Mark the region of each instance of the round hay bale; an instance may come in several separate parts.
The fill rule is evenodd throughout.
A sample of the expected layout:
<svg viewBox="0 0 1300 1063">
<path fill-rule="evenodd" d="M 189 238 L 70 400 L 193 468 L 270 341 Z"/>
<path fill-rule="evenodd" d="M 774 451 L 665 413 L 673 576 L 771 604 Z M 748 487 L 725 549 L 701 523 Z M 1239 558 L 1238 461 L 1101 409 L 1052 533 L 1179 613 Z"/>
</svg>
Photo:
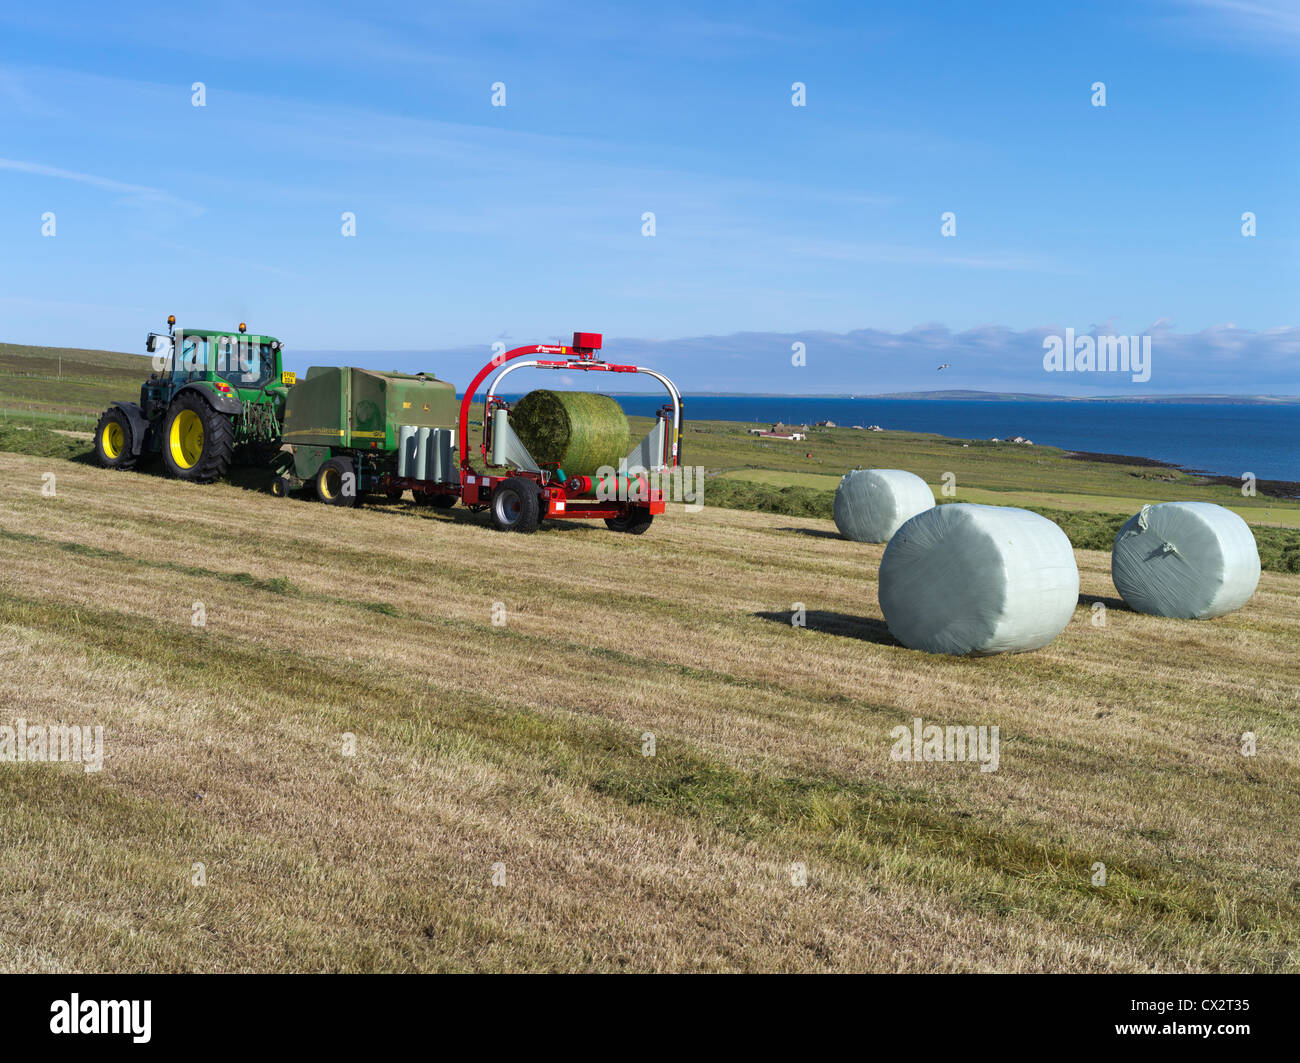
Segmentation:
<svg viewBox="0 0 1300 1063">
<path fill-rule="evenodd" d="M 890 632 L 907 647 L 933 653 L 982 655 L 1033 650 L 1049 644 L 1067 625 L 1078 603 L 1079 579 L 1073 551 L 1065 533 L 1050 520 L 1021 508 L 949 503 L 926 510 L 906 522 L 888 542 L 879 569 L 879 600 Z"/>
<path fill-rule="evenodd" d="M 602 394 L 536 390 L 529 393 L 516 403 L 510 413 L 510 424 L 519 438 L 539 465 L 560 467 L 569 475 L 593 475 L 603 466 L 615 468 L 630 450 L 628 422 L 623 410 L 613 398 Z"/>
<path fill-rule="evenodd" d="M 1112 579 L 1124 602 L 1138 612 L 1172 618 L 1207 619 L 1236 610 L 1248 601 L 1257 587 L 1261 570 L 1256 541 L 1245 520 L 1225 507 L 1203 502 L 1173 502 L 1145 506 L 1121 527 L 1112 550 Z"/>
<path fill-rule="evenodd" d="M 833 518 L 842 536 L 852 541 L 879 543 L 888 541 L 903 523 L 922 511 L 934 507 L 934 498 L 931 489 L 921 478 L 907 471 L 888 469 L 861 469 L 851 471 L 842 478 L 834 497 Z"/>
</svg>

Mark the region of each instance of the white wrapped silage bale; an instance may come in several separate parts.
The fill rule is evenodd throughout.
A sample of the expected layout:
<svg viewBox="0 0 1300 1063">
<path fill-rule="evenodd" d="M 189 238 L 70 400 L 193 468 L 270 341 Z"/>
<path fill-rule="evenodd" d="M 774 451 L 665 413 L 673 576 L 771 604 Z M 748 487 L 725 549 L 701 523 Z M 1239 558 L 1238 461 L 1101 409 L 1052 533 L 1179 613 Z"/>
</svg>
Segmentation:
<svg viewBox="0 0 1300 1063">
<path fill-rule="evenodd" d="M 1079 578 L 1072 547 L 1065 533 L 1053 521 L 1021 508 L 948 503 L 925 511 L 906 522 L 888 542 L 879 569 L 879 599 L 889 630 L 905 646 L 934 653 L 982 655 L 1038 649 L 1052 641 L 1068 624 L 1078 603 Z"/>
<path fill-rule="evenodd" d="M 834 498 L 833 517 L 839 531 L 847 539 L 862 542 L 887 542 L 902 524 L 918 513 L 933 507 L 934 497 L 930 487 L 919 477 L 907 471 L 886 469 L 861 469 L 851 471 L 842 478 Z"/>
<path fill-rule="evenodd" d="M 1261 571 L 1256 541 L 1245 520 L 1225 507 L 1203 502 L 1173 502 L 1145 506 L 1121 527 L 1112 550 L 1112 579 L 1124 602 L 1138 612 L 1173 618 L 1206 619 L 1238 609 L 1254 594 Z"/>
</svg>

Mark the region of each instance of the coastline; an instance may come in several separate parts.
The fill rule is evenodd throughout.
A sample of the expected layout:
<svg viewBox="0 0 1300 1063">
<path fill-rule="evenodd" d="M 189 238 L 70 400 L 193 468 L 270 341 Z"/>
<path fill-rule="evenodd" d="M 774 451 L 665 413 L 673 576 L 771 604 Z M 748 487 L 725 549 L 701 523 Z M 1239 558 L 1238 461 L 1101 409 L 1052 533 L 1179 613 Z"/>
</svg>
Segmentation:
<svg viewBox="0 0 1300 1063">
<path fill-rule="evenodd" d="M 1135 456 L 1063 449 L 1063 456 L 1070 459 L 1105 463 L 1169 469 L 1202 479 L 1205 483 L 1241 487 L 1242 478 L 1214 473 L 1157 459 Z M 1256 489 L 1258 493 L 1286 500 L 1300 499 L 1300 482 L 1268 479 L 1256 479 Z"/>
<path fill-rule="evenodd" d="M 1019 435 L 1066 453 L 1093 455 L 1096 462 L 1176 470 L 1192 479 L 1241 487 L 1241 475 L 1249 469 L 1269 495 L 1290 498 L 1300 497 L 1299 453 L 1289 441 L 1300 435 L 1300 407 L 1225 405 L 1201 408 L 1184 405 L 1121 405 L 1109 403 L 1023 403 L 888 401 L 840 402 L 791 397 L 777 400 L 712 399 L 687 395 L 686 420 L 716 421 L 751 427 L 778 423 L 815 426 L 828 421 L 844 428 L 875 423 L 887 429 L 984 444 L 993 437 L 1012 438 Z M 628 413 L 652 414 L 650 401 L 627 398 L 620 399 Z M 1096 446 L 1100 443 L 1125 449 L 1105 452 Z"/>
</svg>

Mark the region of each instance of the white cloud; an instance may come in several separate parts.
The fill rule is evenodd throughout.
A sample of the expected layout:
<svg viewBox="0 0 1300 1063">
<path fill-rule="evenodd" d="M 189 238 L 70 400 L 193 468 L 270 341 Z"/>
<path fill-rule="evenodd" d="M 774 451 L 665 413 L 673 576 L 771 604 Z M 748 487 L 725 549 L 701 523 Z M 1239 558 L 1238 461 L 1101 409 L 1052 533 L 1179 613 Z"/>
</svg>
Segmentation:
<svg viewBox="0 0 1300 1063">
<path fill-rule="evenodd" d="M 1300 4 L 1293 0 L 1174 0 L 1183 11 L 1178 23 L 1198 35 L 1220 40 L 1227 36 L 1237 42 L 1268 49 L 1300 45 Z"/>
<path fill-rule="evenodd" d="M 121 196 L 120 202 L 135 205 L 159 205 L 177 207 L 196 213 L 202 213 L 202 207 L 160 189 L 116 180 L 92 174 L 72 171 L 37 163 L 0 158 L 0 169 L 32 175 L 82 183 Z"/>
<path fill-rule="evenodd" d="M 657 341 L 606 336 L 602 355 L 609 361 L 645 365 L 666 371 L 686 393 L 703 392 L 866 395 L 947 389 L 1056 395 L 1118 395 L 1175 394 L 1300 395 L 1300 327 L 1288 326 L 1258 332 L 1220 324 L 1195 333 L 1175 333 L 1158 327 L 1165 318 L 1135 331 L 1152 337 L 1151 380 L 1138 384 L 1122 373 L 1048 373 L 1043 370 L 1044 336 L 1063 333 L 1065 325 L 1050 324 L 1019 331 L 991 323 L 958 333 L 933 322 L 900 333 L 866 328 L 845 333 L 814 331 L 792 333 L 752 332 Z M 466 379 L 490 357 L 486 345 L 442 350 L 374 354 L 323 351 L 328 362 L 369 364 L 434 369 L 445 379 Z M 789 363 L 792 342 L 805 343 L 808 365 L 795 369 Z M 1074 326 L 1077 336 L 1111 334 L 1082 323 Z M 951 365 L 940 377 L 935 369 L 942 361 Z"/>
</svg>

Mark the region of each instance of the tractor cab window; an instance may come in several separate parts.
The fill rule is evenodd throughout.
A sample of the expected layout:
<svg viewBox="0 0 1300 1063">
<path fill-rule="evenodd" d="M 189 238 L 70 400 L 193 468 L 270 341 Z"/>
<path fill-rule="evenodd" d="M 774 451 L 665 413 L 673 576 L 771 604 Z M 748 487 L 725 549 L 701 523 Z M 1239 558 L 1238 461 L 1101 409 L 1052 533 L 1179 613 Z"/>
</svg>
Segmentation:
<svg viewBox="0 0 1300 1063">
<path fill-rule="evenodd" d="M 257 343 L 242 338 L 226 337 L 218 343 L 216 376 L 234 386 L 245 388 L 261 388 L 270 382 L 274 369 L 274 358 L 269 343 Z"/>
<path fill-rule="evenodd" d="M 206 369 L 207 359 L 207 339 L 203 337 L 183 336 L 179 354 L 175 359 L 172 370 L 173 380 L 179 382 L 186 382 L 202 378 Z"/>
</svg>

